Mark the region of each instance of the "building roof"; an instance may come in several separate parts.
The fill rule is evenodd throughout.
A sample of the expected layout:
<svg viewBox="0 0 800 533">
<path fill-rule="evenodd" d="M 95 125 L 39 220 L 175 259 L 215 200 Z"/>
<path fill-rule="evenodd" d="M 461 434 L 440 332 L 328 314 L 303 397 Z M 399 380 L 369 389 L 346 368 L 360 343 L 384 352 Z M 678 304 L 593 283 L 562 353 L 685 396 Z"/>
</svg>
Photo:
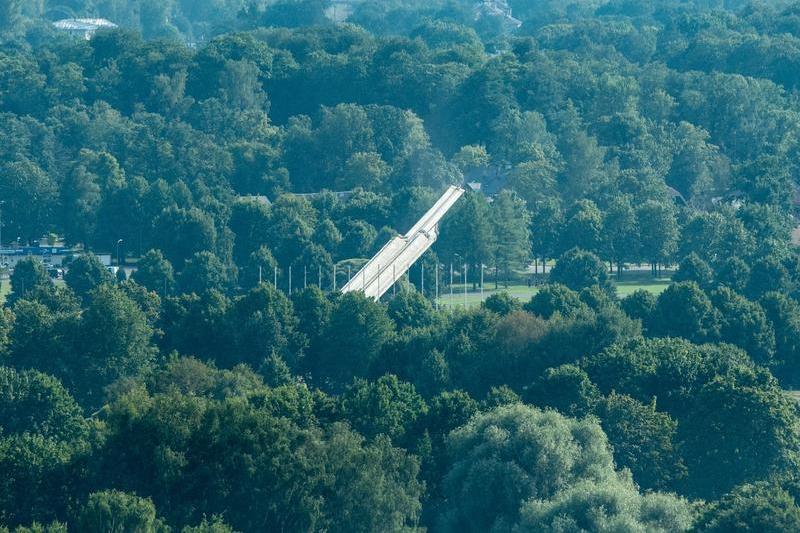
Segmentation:
<svg viewBox="0 0 800 533">
<path fill-rule="evenodd" d="M 503 20 L 504 24 L 508 27 L 513 29 L 517 29 L 523 25 L 522 21 L 513 17 L 511 8 L 506 0 L 482 0 L 475 5 L 474 10 L 476 20 L 485 17 L 497 17 Z"/>
<path fill-rule="evenodd" d="M 117 25 L 105 19 L 99 18 L 74 18 L 70 19 L 65 19 L 54 22 L 53 25 L 56 29 L 71 31 L 93 32 L 105 28 L 117 28 Z"/>
</svg>

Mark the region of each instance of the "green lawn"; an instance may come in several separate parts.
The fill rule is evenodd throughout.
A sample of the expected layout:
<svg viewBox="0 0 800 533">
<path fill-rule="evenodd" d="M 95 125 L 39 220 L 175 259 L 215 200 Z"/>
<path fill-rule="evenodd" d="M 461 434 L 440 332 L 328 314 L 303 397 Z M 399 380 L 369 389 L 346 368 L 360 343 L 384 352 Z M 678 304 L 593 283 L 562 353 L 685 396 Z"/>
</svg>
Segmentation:
<svg viewBox="0 0 800 533">
<path fill-rule="evenodd" d="M 658 295 L 666 289 L 671 282 L 669 278 L 659 278 L 657 279 L 651 279 L 647 281 L 643 280 L 624 281 L 616 283 L 618 297 L 623 298 L 638 290 L 643 289 L 656 295 Z"/>
<path fill-rule="evenodd" d="M 465 297 L 463 284 L 454 284 L 452 298 L 448 290 L 440 295 L 439 304 L 443 307 L 463 307 L 466 301 L 467 308 L 478 305 L 485 299 L 498 292 L 507 292 L 512 296 L 526 303 L 539 290 L 535 287 L 528 287 L 524 285 L 512 285 L 506 289 L 501 286 L 496 292 L 493 284 L 487 284 L 482 295 L 479 291 L 473 292 L 470 284 Z M 618 298 L 624 298 L 637 290 L 643 289 L 657 295 L 667 288 L 670 282 L 669 278 L 652 278 L 649 273 L 641 272 L 624 273 L 622 280 L 616 283 Z"/>
</svg>

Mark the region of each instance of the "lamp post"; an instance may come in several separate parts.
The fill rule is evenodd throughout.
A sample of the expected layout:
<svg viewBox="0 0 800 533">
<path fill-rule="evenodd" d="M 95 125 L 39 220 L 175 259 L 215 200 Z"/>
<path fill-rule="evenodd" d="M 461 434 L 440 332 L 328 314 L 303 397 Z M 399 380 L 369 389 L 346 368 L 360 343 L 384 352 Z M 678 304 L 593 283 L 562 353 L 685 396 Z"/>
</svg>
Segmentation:
<svg viewBox="0 0 800 533">
<path fill-rule="evenodd" d="M 0 249 L 2 249 L 2 225 L 3 227 L 2 220 L 2 207 L 5 203 L 5 201 L 4 200 L 0 200 Z"/>
<path fill-rule="evenodd" d="M 121 244 L 125 241 L 122 239 L 118 239 L 117 244 L 116 242 L 117 254 L 117 267 L 121 266 L 121 259 L 120 250 Z"/>
</svg>

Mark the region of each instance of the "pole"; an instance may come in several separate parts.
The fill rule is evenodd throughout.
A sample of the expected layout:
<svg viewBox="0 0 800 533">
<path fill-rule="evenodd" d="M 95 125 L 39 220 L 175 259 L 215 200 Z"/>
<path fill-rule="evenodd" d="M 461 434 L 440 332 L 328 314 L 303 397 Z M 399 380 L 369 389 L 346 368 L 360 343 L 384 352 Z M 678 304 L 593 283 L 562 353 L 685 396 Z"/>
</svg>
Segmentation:
<svg viewBox="0 0 800 533">
<path fill-rule="evenodd" d="M 481 301 L 483 301 L 484 297 L 484 265 L 485 264 L 481 263 L 481 274 L 480 283 L 481 297 Z"/>
<path fill-rule="evenodd" d="M 292 293 L 292 267 L 290 264 L 288 274 L 288 293 L 290 297 Z"/>
<path fill-rule="evenodd" d="M 435 305 L 438 312 L 439 309 L 439 274 L 440 266 L 438 262 L 437 262 L 436 266 L 435 281 Z"/>
<path fill-rule="evenodd" d="M 307 289 L 307 267 L 308 266 L 304 265 L 304 289 Z"/>
<path fill-rule="evenodd" d="M 321 290 L 322 288 L 322 273 L 321 264 L 318 268 L 318 286 Z"/>
<path fill-rule="evenodd" d="M 123 239 L 118 239 L 116 247 L 117 247 L 117 266 L 120 266 L 121 264 L 120 245 L 124 242 Z"/>
<path fill-rule="evenodd" d="M 467 265 L 465 262 L 464 267 L 463 279 L 464 281 L 464 304 L 465 310 L 467 307 L 467 288 L 468 290 L 467 283 L 468 285 L 467 276 Z"/>
<path fill-rule="evenodd" d="M 263 266 L 259 265 L 259 285 L 263 284 L 262 283 L 262 267 Z"/>
<path fill-rule="evenodd" d="M 277 289 L 277 285 L 278 269 L 277 264 L 274 268 L 274 287 L 276 291 Z"/>
<path fill-rule="evenodd" d="M 453 269 L 453 265 L 451 262 L 450 267 L 450 304 L 453 305 L 453 293 L 454 291 L 453 287 L 454 275 Z"/>
</svg>

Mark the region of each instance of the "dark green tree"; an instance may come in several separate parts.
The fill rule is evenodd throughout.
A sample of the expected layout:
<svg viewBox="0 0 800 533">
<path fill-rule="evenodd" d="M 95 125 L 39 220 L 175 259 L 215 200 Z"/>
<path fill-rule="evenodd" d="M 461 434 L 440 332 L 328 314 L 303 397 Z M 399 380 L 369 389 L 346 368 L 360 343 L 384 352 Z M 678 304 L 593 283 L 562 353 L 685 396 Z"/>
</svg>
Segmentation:
<svg viewBox="0 0 800 533">
<path fill-rule="evenodd" d="M 776 292 L 771 292 L 764 295 L 759 301 L 775 333 L 775 363 L 773 371 L 782 383 L 796 384 L 800 376 L 798 372 L 798 359 L 800 355 L 800 306 L 797 302 L 786 295 Z"/>
<path fill-rule="evenodd" d="M 791 531 L 800 528 L 800 509 L 792 495 L 775 483 L 762 482 L 740 486 L 706 507 L 700 515 L 696 528 L 698 532 L 713 533 L 729 531 L 756 532 L 777 531 Z"/>
<path fill-rule="evenodd" d="M 446 263 L 467 263 L 470 269 L 480 269 L 482 265 L 490 264 L 493 257 L 492 253 L 494 236 L 490 215 L 490 208 L 484 196 L 480 193 L 468 192 L 449 215 L 443 220 L 441 232 L 442 236 L 441 241 L 437 246 L 438 254 Z"/>
<path fill-rule="evenodd" d="M 613 296 L 616 289 L 611 281 L 605 264 L 595 254 L 575 248 L 563 254 L 558 260 L 550 275 L 550 282 L 561 284 L 573 290 L 578 291 L 587 287 L 598 286 Z"/>
<path fill-rule="evenodd" d="M 721 287 L 712 293 L 711 298 L 713 304 L 719 312 L 720 320 L 720 340 L 737 346 L 746 351 L 758 364 L 769 366 L 773 365 L 773 358 L 775 350 L 775 332 L 762 307 L 757 303 L 749 301 L 726 287 Z"/>
<path fill-rule="evenodd" d="M 638 259 L 640 255 L 640 233 L 637 216 L 629 196 L 622 196 L 614 199 L 606 210 L 603 222 L 603 234 L 604 246 L 607 257 L 617 264 L 617 277 L 621 276 L 624 262 Z"/>
<path fill-rule="evenodd" d="M 566 223 L 561 233 L 559 252 L 563 253 L 575 247 L 599 254 L 602 250 L 603 234 L 603 220 L 602 213 L 591 200 L 581 200 L 573 205 L 566 214 Z"/>
<path fill-rule="evenodd" d="M 742 259 L 738 257 L 729 257 L 717 268 L 716 277 L 718 283 L 725 286 L 738 293 L 742 294 L 747 288 L 751 273 L 750 266 Z"/>
<path fill-rule="evenodd" d="M 182 293 L 192 293 L 201 294 L 206 291 L 215 290 L 226 293 L 231 284 L 228 270 L 221 260 L 210 251 L 202 251 L 194 254 L 187 260 L 178 278 L 178 287 Z"/>
<path fill-rule="evenodd" d="M 657 304 L 657 297 L 652 293 L 643 289 L 639 289 L 621 300 L 620 305 L 623 311 L 631 318 L 641 320 L 645 331 L 650 323 L 650 318 Z"/>
<path fill-rule="evenodd" d="M 496 286 L 498 270 L 503 270 L 505 286 L 508 286 L 512 269 L 526 268 L 531 254 L 530 233 L 530 218 L 523 200 L 510 191 L 504 190 L 492 201 L 490 213 L 494 231 L 493 253 L 495 268 Z"/>
<path fill-rule="evenodd" d="M 516 311 L 519 311 L 523 308 L 521 302 L 506 292 L 501 292 L 490 296 L 481 304 L 484 308 L 499 315 L 504 316 Z"/>
<path fill-rule="evenodd" d="M 102 403 L 104 388 L 120 378 L 132 378 L 150 369 L 154 362 L 157 351 L 152 343 L 153 331 L 143 310 L 118 287 L 111 285 L 102 285 L 89 294 L 90 303 L 83 313 L 77 326 L 68 322 L 64 326 L 75 327 L 73 345 L 74 354 L 67 353 L 60 356 L 74 362 L 67 364 L 67 360 L 61 359 L 67 377 L 63 378 L 81 401 L 89 407 L 97 407 Z"/>
<path fill-rule="evenodd" d="M 58 200 L 58 187 L 53 178 L 38 165 L 30 160 L 6 162 L 0 167 L 0 195 L 5 201 L 3 212 L 4 218 L 3 222 L 5 230 L 27 242 L 38 238 L 52 227 L 55 222 L 56 208 Z"/>
<path fill-rule="evenodd" d="M 11 289 L 13 293 L 8 303 L 12 303 L 18 300 L 29 298 L 43 290 L 51 289 L 52 283 L 45 267 L 41 260 L 33 257 L 29 257 L 21 260 L 17 263 L 10 278 Z"/>
<path fill-rule="evenodd" d="M 89 293 L 104 283 L 113 283 L 114 277 L 94 254 L 83 254 L 70 262 L 67 269 L 64 279 L 67 284 L 79 298 L 83 299 L 87 297 Z"/>
<path fill-rule="evenodd" d="M 640 249 L 641 257 L 650 263 L 655 275 L 658 271 L 658 265 L 670 262 L 677 248 L 679 230 L 674 208 L 668 203 L 649 200 L 636 208 L 636 218 L 639 231 Z"/>
<path fill-rule="evenodd" d="M 531 220 L 530 230 L 533 254 L 534 258 L 541 259 L 543 264 L 549 259 L 557 257 L 560 251 L 560 244 L 559 240 L 564 222 L 561 206 L 557 198 L 550 197 L 529 205 Z"/>
<path fill-rule="evenodd" d="M 648 327 L 649 334 L 656 336 L 671 336 L 682 337 L 693 342 L 702 343 L 719 339 L 720 329 L 720 316 L 709 299 L 695 282 L 683 282 L 671 285 L 659 296 Z"/>
<path fill-rule="evenodd" d="M 239 273 L 239 285 L 247 290 L 255 287 L 260 283 L 274 281 L 274 275 L 278 265 L 269 248 L 265 246 L 262 246 L 251 253 L 246 262 L 242 267 Z"/>
<path fill-rule="evenodd" d="M 416 391 L 412 384 L 403 382 L 393 375 L 386 375 L 373 382 L 357 379 L 342 396 L 342 407 L 344 416 L 358 432 L 371 439 L 382 433 L 396 442 L 402 442 L 415 427 L 419 420 L 427 414 L 427 404 Z"/>
<path fill-rule="evenodd" d="M 673 276 L 673 281 L 678 282 L 694 282 L 703 289 L 710 289 L 714 283 L 714 273 L 709 265 L 702 258 L 693 252 L 681 260 L 677 271 Z"/>
<path fill-rule="evenodd" d="M 687 472 L 679 452 L 677 441 L 677 422 L 667 414 L 656 410 L 655 398 L 651 404 L 644 404 L 626 395 L 613 393 L 599 403 L 596 413 L 614 451 L 615 465 L 630 469 L 636 483 L 644 490 L 663 490 L 674 489 Z"/>
<path fill-rule="evenodd" d="M 526 311 L 542 317 L 548 320 L 555 312 L 566 317 L 572 317 L 579 312 L 588 309 L 586 305 L 580 298 L 579 294 L 565 285 L 553 283 L 544 286 L 538 291 L 524 307 Z"/>
<path fill-rule="evenodd" d="M 185 261 L 189 259 L 194 253 L 213 250 L 217 239 L 217 234 L 214 224 L 209 215 L 196 208 L 185 209 L 173 207 L 166 210 L 154 221 L 153 240 L 154 247 L 161 250 L 169 261 L 180 269 Z"/>
<path fill-rule="evenodd" d="M 261 284 L 235 300 L 227 315 L 227 324 L 233 340 L 233 346 L 219 362 L 224 366 L 229 367 L 242 362 L 250 364 L 253 368 L 258 368 L 262 362 L 274 352 L 278 353 L 293 369 L 299 364 L 299 358 L 307 340 L 298 330 L 298 320 L 294 313 L 292 303 L 284 294 L 267 284 Z"/>
<path fill-rule="evenodd" d="M 174 284 L 174 273 L 172 264 L 166 259 L 160 250 L 150 250 L 143 256 L 137 264 L 137 268 L 132 277 L 133 281 L 141 285 L 149 290 L 157 293 L 164 298 L 172 291 Z"/>
<path fill-rule="evenodd" d="M 525 392 L 524 398 L 528 403 L 541 407 L 552 407 L 566 416 L 579 417 L 584 417 L 594 412 L 596 405 L 601 399 L 601 395 L 597 387 L 593 384 L 584 370 L 574 364 L 568 364 L 557 367 L 547 369 L 542 377 L 529 386 Z"/>
<path fill-rule="evenodd" d="M 713 379 L 699 390 L 691 411 L 680 427 L 683 443 L 683 453 L 690 475 L 686 480 L 688 492 L 706 498 L 718 498 L 738 485 L 766 479 L 775 474 L 796 468 L 796 458 L 793 451 L 798 445 L 798 436 L 793 428 L 797 422 L 796 410 L 791 399 L 787 398 L 771 377 L 754 373 L 737 376 L 721 376 Z"/>
<path fill-rule="evenodd" d="M 322 382 L 329 380 L 333 386 L 341 385 L 351 380 L 353 376 L 362 377 L 369 375 L 371 365 L 377 360 L 385 343 L 391 339 L 394 333 L 394 326 L 383 305 L 358 293 L 346 293 L 336 300 L 325 333 L 326 342 L 318 356 L 318 361 L 311 363 L 312 373 L 316 379 Z"/>
</svg>

